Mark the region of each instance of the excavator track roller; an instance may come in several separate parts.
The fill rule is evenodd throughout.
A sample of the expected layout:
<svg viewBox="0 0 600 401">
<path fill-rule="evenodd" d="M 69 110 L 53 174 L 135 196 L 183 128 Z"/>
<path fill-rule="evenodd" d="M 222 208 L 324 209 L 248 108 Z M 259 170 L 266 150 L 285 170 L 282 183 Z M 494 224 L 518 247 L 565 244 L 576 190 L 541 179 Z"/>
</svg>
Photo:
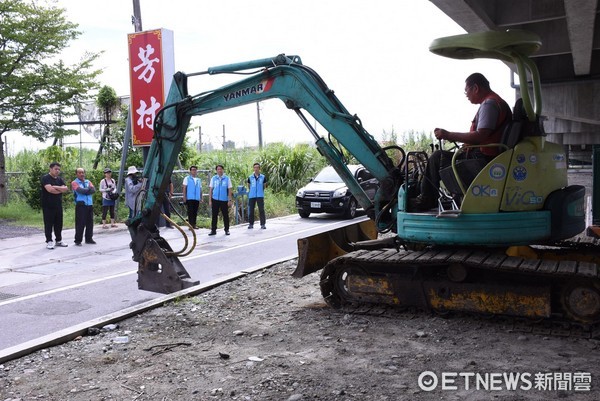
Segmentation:
<svg viewBox="0 0 600 401">
<path fill-rule="evenodd" d="M 330 306 L 337 308 L 358 304 L 385 304 L 403 307 L 415 307 L 422 310 L 445 314 L 449 312 L 463 312 L 489 316 L 521 318 L 554 326 L 564 325 L 570 330 L 573 325 L 586 332 L 597 331 L 600 326 L 600 278 L 597 264 L 586 261 L 598 254 L 598 248 L 593 249 L 586 243 L 586 253 L 576 245 L 565 243 L 563 247 L 555 249 L 553 254 L 546 248 L 543 253 L 545 259 L 527 259 L 520 256 L 509 256 L 499 250 L 476 250 L 432 248 L 416 251 L 390 249 L 353 251 L 330 261 L 324 268 L 321 275 L 320 286 L 323 297 Z"/>
<path fill-rule="evenodd" d="M 600 320 L 600 290 L 598 282 L 577 279 L 567 284 L 563 290 L 562 302 L 565 311 L 571 320 L 589 323 Z"/>
</svg>

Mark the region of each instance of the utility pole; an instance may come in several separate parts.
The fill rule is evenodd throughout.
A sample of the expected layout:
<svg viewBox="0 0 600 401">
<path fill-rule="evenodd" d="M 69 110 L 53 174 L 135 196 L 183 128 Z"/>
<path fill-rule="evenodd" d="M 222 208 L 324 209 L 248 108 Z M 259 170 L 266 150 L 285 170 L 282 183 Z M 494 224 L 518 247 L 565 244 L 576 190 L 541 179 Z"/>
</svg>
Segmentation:
<svg viewBox="0 0 600 401">
<path fill-rule="evenodd" d="M 140 32 L 143 30 L 142 26 L 141 9 L 139 0 L 133 0 L 133 11 L 134 15 L 132 17 L 132 23 L 134 26 L 134 32 Z M 144 167 L 145 167 L 148 154 L 149 154 L 149 146 L 142 146 L 142 152 Z"/>
<path fill-rule="evenodd" d="M 226 139 L 225 128 L 225 124 L 223 124 L 222 129 L 222 140 L 223 145 L 222 145 L 224 150 L 225 150 L 226 142 L 225 144 Z"/>
<path fill-rule="evenodd" d="M 202 134 L 201 127 L 200 125 L 198 133 L 199 137 L 198 144 L 198 152 L 201 153 L 202 151 Z"/>
<path fill-rule="evenodd" d="M 262 140 L 262 124 L 260 116 L 260 105 L 259 107 L 260 102 L 258 102 L 256 103 L 257 109 L 257 114 L 258 134 L 258 139 L 259 149 L 263 150 L 262 149 L 263 145 Z"/>
<path fill-rule="evenodd" d="M 134 31 L 137 32 L 141 32 L 142 30 L 142 26 L 141 11 L 140 4 L 139 0 L 133 0 L 133 11 L 134 15 L 132 17 L 132 23 L 134 26 Z"/>
<path fill-rule="evenodd" d="M 129 144 L 131 141 L 132 134 L 131 130 L 132 112 L 132 105 L 130 105 L 128 112 L 123 142 L 122 153 L 119 171 L 119 176 L 120 178 L 117 183 L 117 193 L 121 193 L 122 187 L 124 180 L 123 180 L 128 149 Z M 141 10 L 139 0 L 133 0 L 133 11 L 134 15 L 130 18 L 134 27 L 134 31 L 138 32 L 142 31 Z M 147 158 L 148 151 L 148 147 L 143 147 L 142 150 L 144 165 Z M 115 210 L 118 214 L 119 200 L 116 201 Z M 80 130 L 80 139 L 81 137 L 81 128 Z"/>
</svg>

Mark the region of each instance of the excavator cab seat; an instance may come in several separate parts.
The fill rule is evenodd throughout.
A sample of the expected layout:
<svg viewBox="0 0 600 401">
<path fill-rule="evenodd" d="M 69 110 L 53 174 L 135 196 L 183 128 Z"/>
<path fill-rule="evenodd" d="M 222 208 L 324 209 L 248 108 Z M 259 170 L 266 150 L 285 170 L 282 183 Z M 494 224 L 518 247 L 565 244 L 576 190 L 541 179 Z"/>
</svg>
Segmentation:
<svg viewBox="0 0 600 401">
<path fill-rule="evenodd" d="M 523 101 L 520 97 L 516 102 L 513 111 L 512 119 L 505 128 L 500 144 L 498 146 L 502 148 L 502 151 L 512 149 L 522 139 L 525 129 L 529 122 L 523 106 Z M 479 173 L 487 164 L 489 160 L 483 159 L 460 159 L 455 162 L 456 171 L 462 182 L 465 189 L 469 187 L 472 182 Z M 454 195 L 463 195 L 461 188 L 456 179 L 452 166 L 449 166 L 440 170 L 440 176 L 447 190 Z M 477 145 L 472 145 L 467 147 L 477 147 Z"/>
</svg>

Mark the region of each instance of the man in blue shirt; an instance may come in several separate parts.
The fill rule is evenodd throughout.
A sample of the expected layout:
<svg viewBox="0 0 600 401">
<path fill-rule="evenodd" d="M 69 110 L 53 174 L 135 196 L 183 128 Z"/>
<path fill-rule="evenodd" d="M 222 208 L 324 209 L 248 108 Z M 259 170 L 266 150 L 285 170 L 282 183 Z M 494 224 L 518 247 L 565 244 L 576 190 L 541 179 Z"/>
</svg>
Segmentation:
<svg viewBox="0 0 600 401">
<path fill-rule="evenodd" d="M 210 182 L 209 206 L 211 207 L 212 217 L 210 236 L 216 235 L 218 215 L 219 211 L 221 211 L 223 218 L 225 234 L 230 236 L 229 227 L 229 217 L 228 208 L 232 202 L 232 183 L 228 176 L 224 175 L 224 169 L 222 165 L 216 165 L 216 175 L 213 176 Z"/>
<path fill-rule="evenodd" d="M 187 205 L 188 222 L 193 229 L 198 229 L 197 224 L 197 215 L 199 207 L 199 203 L 202 202 L 202 186 L 200 178 L 197 177 L 197 166 L 193 165 L 189 168 L 190 174 L 184 178 L 182 187 L 183 197 L 183 202 Z"/>
<path fill-rule="evenodd" d="M 253 229 L 254 221 L 254 210 L 256 205 L 258 205 L 260 223 L 261 229 L 266 229 L 266 218 L 264 208 L 264 190 L 267 186 L 267 180 L 265 176 L 260 173 L 260 163 L 254 163 L 253 168 L 254 172 L 247 180 L 249 188 L 248 201 L 248 216 L 249 222 L 248 229 Z"/>
<path fill-rule="evenodd" d="M 74 192 L 75 204 L 76 204 L 75 215 L 75 245 L 80 246 L 85 232 L 85 244 L 97 244 L 93 239 L 93 200 L 92 196 L 95 191 L 95 187 L 90 181 L 85 178 L 85 170 L 82 168 L 77 168 L 76 172 L 77 178 L 71 182 L 71 187 Z"/>
</svg>

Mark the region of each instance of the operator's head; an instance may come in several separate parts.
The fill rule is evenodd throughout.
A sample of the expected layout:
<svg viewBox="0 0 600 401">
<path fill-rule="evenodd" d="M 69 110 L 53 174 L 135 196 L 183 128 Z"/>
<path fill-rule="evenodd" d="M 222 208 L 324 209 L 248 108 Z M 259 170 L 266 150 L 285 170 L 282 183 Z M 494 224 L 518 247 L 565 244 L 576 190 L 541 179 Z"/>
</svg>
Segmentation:
<svg viewBox="0 0 600 401">
<path fill-rule="evenodd" d="M 76 174 L 77 178 L 81 179 L 82 180 L 85 176 L 85 170 L 82 168 L 77 168 L 76 170 Z"/>
<path fill-rule="evenodd" d="M 223 173 L 224 169 L 223 165 L 219 164 L 217 165 L 216 165 L 215 169 L 217 173 L 217 175 L 221 176 Z"/>
<path fill-rule="evenodd" d="M 197 175 L 197 171 L 198 169 L 196 165 L 191 165 L 189 169 L 191 175 L 195 177 Z"/>
<path fill-rule="evenodd" d="M 472 73 L 465 81 L 465 94 L 471 103 L 476 104 L 481 103 L 491 90 L 489 82 L 482 73 Z"/>
<path fill-rule="evenodd" d="M 258 173 L 260 170 L 260 164 L 258 163 L 254 163 L 253 165 L 253 169 L 255 173 Z"/>
</svg>

